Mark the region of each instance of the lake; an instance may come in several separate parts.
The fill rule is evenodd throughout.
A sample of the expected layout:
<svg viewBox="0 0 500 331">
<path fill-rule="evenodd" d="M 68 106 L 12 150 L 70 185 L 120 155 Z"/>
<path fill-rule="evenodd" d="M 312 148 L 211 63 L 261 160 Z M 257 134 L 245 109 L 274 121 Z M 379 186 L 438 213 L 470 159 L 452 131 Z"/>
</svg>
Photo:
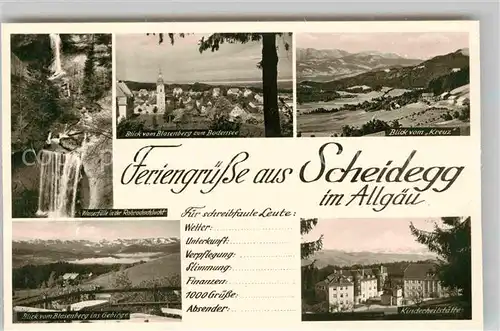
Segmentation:
<svg viewBox="0 0 500 331">
<path fill-rule="evenodd" d="M 163 253 L 143 253 L 123 254 L 115 254 L 112 256 L 105 257 L 87 258 L 69 261 L 69 263 L 80 264 L 130 264 L 137 263 L 141 261 L 148 261 L 153 260 L 161 256 Z"/>
</svg>

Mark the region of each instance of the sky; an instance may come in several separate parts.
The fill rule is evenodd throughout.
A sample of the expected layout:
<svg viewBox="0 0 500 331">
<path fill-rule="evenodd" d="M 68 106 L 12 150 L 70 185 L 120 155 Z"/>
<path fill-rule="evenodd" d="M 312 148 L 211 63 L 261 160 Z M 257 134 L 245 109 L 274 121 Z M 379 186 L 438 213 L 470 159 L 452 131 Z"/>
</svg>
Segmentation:
<svg viewBox="0 0 500 331">
<path fill-rule="evenodd" d="M 434 221 L 440 222 L 440 219 L 432 218 L 403 219 L 399 218 L 377 219 L 372 218 L 368 219 L 351 219 L 320 219 L 311 232 L 304 236 L 303 241 L 317 240 L 322 233 L 323 235 L 323 249 L 340 250 L 350 252 L 360 252 L 364 251 L 375 252 L 424 253 L 428 251 L 426 246 L 416 242 L 409 229 L 410 222 L 413 222 L 416 228 L 424 230 L 432 230 L 434 225 Z"/>
<path fill-rule="evenodd" d="M 118 80 L 127 80 L 143 82 L 156 82 L 160 68 L 166 83 L 185 83 L 239 80 L 261 80 L 262 74 L 261 70 L 257 68 L 257 64 L 261 59 L 261 42 L 249 42 L 245 44 L 233 44 L 223 43 L 218 51 L 213 52 L 209 50 L 200 55 L 198 48 L 198 41 L 204 36 L 206 37 L 210 35 L 196 34 L 186 35 L 185 38 L 176 38 L 174 45 L 170 45 L 170 40 L 167 35 L 162 44 L 158 45 L 158 35 L 134 34 L 117 34 L 116 39 L 116 75 Z M 292 79 L 292 48 L 286 51 L 284 45 L 285 39 L 291 47 L 291 36 L 285 35 L 277 37 L 279 62 L 278 67 L 278 79 Z"/>
<path fill-rule="evenodd" d="M 117 239 L 135 239 L 165 237 L 180 237 L 180 224 L 176 221 L 146 220 L 134 221 L 122 221 L 118 220 L 102 221 L 51 221 L 37 220 L 39 221 L 17 222 L 13 223 L 12 234 L 13 240 L 24 240 L 39 239 L 46 240 L 50 239 L 69 240 L 83 240 L 98 241 L 102 239 L 112 240 Z"/>
<path fill-rule="evenodd" d="M 340 49 L 352 53 L 357 53 L 367 51 L 376 51 L 386 53 L 395 53 L 406 58 L 419 59 L 425 60 L 438 55 L 448 54 L 462 48 L 469 48 L 468 33 L 457 32 L 407 33 L 389 32 L 391 33 L 337 33 L 333 34 L 315 33 L 301 33 L 296 35 L 296 43 L 298 48 L 333 49 Z"/>
</svg>

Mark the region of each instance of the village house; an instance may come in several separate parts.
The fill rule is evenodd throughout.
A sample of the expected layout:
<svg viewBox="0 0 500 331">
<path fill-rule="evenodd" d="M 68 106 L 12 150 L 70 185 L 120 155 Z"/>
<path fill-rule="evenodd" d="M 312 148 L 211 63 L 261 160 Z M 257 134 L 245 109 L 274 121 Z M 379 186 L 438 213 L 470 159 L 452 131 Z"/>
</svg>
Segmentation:
<svg viewBox="0 0 500 331">
<path fill-rule="evenodd" d="M 117 109 L 118 123 L 125 119 L 129 118 L 133 114 L 134 110 L 134 96 L 133 94 L 125 83 L 121 81 L 118 81 L 116 87 L 116 105 Z"/>
<path fill-rule="evenodd" d="M 470 101 L 469 98 L 465 97 L 466 96 L 462 96 L 458 98 L 457 99 L 457 105 L 462 106 L 470 105 Z"/>
<path fill-rule="evenodd" d="M 245 121 L 249 118 L 249 114 L 244 109 L 237 105 L 232 109 L 232 110 L 229 115 L 231 121 L 239 121 L 237 120 Z"/>
<path fill-rule="evenodd" d="M 189 96 L 182 98 L 181 99 L 184 104 L 185 105 L 191 102 L 192 100 L 193 99 Z"/>
<path fill-rule="evenodd" d="M 62 275 L 62 278 L 63 286 L 67 286 L 76 285 L 80 283 L 82 279 L 82 276 L 78 273 L 66 273 Z"/>
<path fill-rule="evenodd" d="M 220 93 L 220 88 L 213 88 L 212 93 L 212 97 L 217 98 L 215 97 L 219 97 L 221 92 Z"/>
<path fill-rule="evenodd" d="M 243 93 L 244 98 L 245 97 L 248 97 L 252 95 L 253 92 L 251 90 L 247 89 L 245 89 Z"/>
<path fill-rule="evenodd" d="M 255 99 L 257 103 L 262 104 L 263 102 L 263 97 L 261 95 L 257 94 L 254 96 L 254 100 Z"/>
<path fill-rule="evenodd" d="M 327 299 L 330 312 L 335 312 L 344 309 L 352 308 L 354 304 L 354 284 L 352 278 L 341 274 L 331 274 L 324 280 L 316 284 L 315 289 L 318 297 Z"/>
<path fill-rule="evenodd" d="M 455 95 L 450 95 L 447 100 L 448 104 L 453 105 L 456 103 L 457 96 Z"/>
<path fill-rule="evenodd" d="M 206 106 L 202 105 L 199 109 L 200 113 L 201 116 L 205 116 L 207 115 L 208 109 Z"/>
<path fill-rule="evenodd" d="M 329 294 L 330 289 L 324 288 L 330 283 L 329 279 L 339 280 L 339 276 L 345 277 L 342 279 L 347 279 L 352 283 L 353 291 L 351 298 L 349 299 L 354 304 L 365 303 L 367 300 L 378 297 L 383 294 L 383 289 L 387 276 L 388 276 L 386 267 L 382 266 L 372 269 L 369 268 L 359 269 L 337 270 L 325 279 L 326 282 L 319 282 L 316 286 L 316 294 L 323 298 L 326 290 Z"/>
<path fill-rule="evenodd" d="M 401 306 L 403 302 L 403 295 L 402 288 L 398 287 L 394 287 L 396 288 L 386 288 L 381 296 L 381 303 L 382 305 L 393 306 Z"/>
<path fill-rule="evenodd" d="M 155 105 L 145 102 L 141 104 L 136 106 L 134 109 L 134 114 L 150 114 L 154 113 L 153 108 L 154 110 Z"/>
<path fill-rule="evenodd" d="M 227 94 L 228 96 L 232 95 L 237 96 L 241 93 L 240 89 L 236 88 L 230 88 L 229 90 L 228 88 Z"/>
<path fill-rule="evenodd" d="M 406 301 L 412 302 L 430 298 L 438 298 L 444 296 L 445 292 L 440 283 L 435 270 L 436 265 L 432 263 L 410 263 L 397 273 L 391 274 L 391 287 L 394 288 L 399 285 L 402 288 L 403 296 Z"/>
<path fill-rule="evenodd" d="M 432 93 L 422 93 L 421 98 L 422 100 L 427 101 L 433 101 L 434 99 L 434 94 Z"/>
<path fill-rule="evenodd" d="M 448 98 L 450 94 L 450 92 L 443 92 L 439 97 L 439 99 L 444 100 Z"/>
<path fill-rule="evenodd" d="M 182 88 L 178 87 L 176 87 L 174 88 L 172 93 L 174 97 L 178 97 L 182 95 L 183 93 L 183 92 Z"/>
<path fill-rule="evenodd" d="M 258 110 L 258 106 L 253 103 L 254 102 L 249 102 L 248 107 L 252 110 Z"/>
</svg>

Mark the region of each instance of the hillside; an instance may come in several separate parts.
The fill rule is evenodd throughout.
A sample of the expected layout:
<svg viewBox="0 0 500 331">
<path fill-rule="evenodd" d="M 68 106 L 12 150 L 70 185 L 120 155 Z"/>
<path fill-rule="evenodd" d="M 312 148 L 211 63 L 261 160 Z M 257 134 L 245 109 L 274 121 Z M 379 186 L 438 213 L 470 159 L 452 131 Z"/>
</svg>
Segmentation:
<svg viewBox="0 0 500 331">
<path fill-rule="evenodd" d="M 421 63 L 423 60 L 415 59 L 408 59 L 392 53 L 384 53 L 371 51 L 356 53 L 350 53 L 342 50 L 334 49 L 319 50 L 317 49 L 308 48 L 306 49 L 297 49 L 297 77 L 304 79 L 310 79 L 316 81 L 329 81 L 360 74 L 366 72 L 376 69 L 411 66 Z"/>
<path fill-rule="evenodd" d="M 132 283 L 132 286 L 138 286 L 141 282 L 151 280 L 157 278 L 180 276 L 181 272 L 181 268 L 180 253 L 174 253 L 151 261 L 133 266 L 124 270 Z M 90 281 L 91 284 L 99 285 L 105 288 L 112 287 L 116 276 L 119 272 L 112 272 L 100 276 Z"/>
<path fill-rule="evenodd" d="M 469 67 L 469 57 L 467 51 L 461 49 L 451 53 L 438 56 L 413 66 L 397 67 L 382 70 L 380 69 L 370 71 L 357 75 L 323 83 L 311 81 L 303 81 L 299 85 L 320 88 L 342 90 L 352 86 L 367 85 L 371 87 L 382 86 L 410 89 L 419 88 L 427 88 L 430 82 L 441 77 L 449 75 L 452 73 L 458 73 Z"/>
<path fill-rule="evenodd" d="M 435 259 L 434 255 L 428 254 L 417 254 L 395 253 L 384 253 L 362 252 L 348 252 L 337 250 L 322 250 L 314 255 L 310 260 L 316 260 L 316 267 L 321 268 L 329 265 L 342 266 L 348 266 L 358 264 L 363 265 L 367 265 L 381 263 L 386 263 L 402 261 L 420 261 L 424 260 Z"/>
</svg>

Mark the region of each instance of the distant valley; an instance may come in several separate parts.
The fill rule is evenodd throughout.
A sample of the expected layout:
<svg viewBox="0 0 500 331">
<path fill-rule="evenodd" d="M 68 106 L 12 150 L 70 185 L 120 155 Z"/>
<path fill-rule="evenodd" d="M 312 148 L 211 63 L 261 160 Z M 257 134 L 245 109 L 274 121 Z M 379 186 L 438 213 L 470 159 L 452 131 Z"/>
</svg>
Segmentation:
<svg viewBox="0 0 500 331">
<path fill-rule="evenodd" d="M 397 55 L 372 52 L 364 52 L 353 55 L 337 50 L 304 50 L 298 57 L 310 64 L 314 64 L 316 71 L 297 81 L 297 101 L 298 107 L 297 126 L 299 136 L 341 136 L 345 137 L 374 135 L 383 136 L 387 130 L 404 127 L 453 127 L 461 135 L 470 135 L 469 51 L 466 47 L 446 54 L 439 55 L 424 61 L 408 60 Z M 298 76 L 305 65 L 297 68 Z M 328 63 L 328 70 L 320 68 Z M 359 64 L 352 59 L 363 59 Z"/>
<path fill-rule="evenodd" d="M 13 241 L 12 245 L 13 255 L 13 283 L 15 289 L 42 289 L 55 286 L 55 279 L 60 283 L 62 275 L 69 273 L 75 273 L 81 276 L 78 283 L 82 286 L 92 284 L 107 287 L 115 286 L 115 279 L 122 271 L 126 273 L 132 285 L 138 285 L 143 282 L 174 277 L 180 277 L 180 240 L 176 237 L 162 237 L 158 238 L 126 239 L 93 241 L 87 240 L 43 240 Z M 32 293 L 28 291 L 20 296 Z"/>
</svg>

